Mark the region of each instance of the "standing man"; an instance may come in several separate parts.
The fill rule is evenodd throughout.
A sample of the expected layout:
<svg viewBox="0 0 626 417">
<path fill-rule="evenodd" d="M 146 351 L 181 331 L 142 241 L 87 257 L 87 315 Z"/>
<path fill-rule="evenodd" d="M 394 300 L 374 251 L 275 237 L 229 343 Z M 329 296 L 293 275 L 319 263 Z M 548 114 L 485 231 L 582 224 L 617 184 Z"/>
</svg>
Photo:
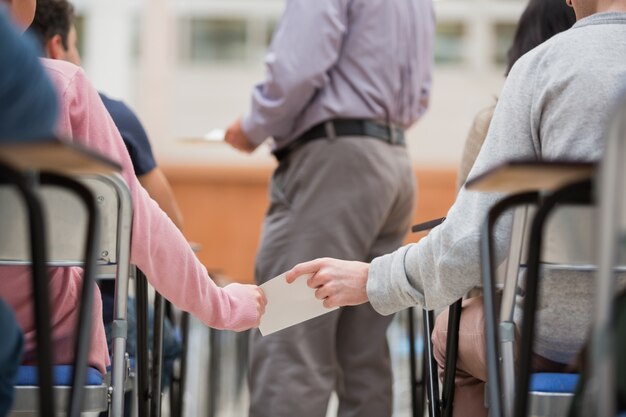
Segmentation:
<svg viewBox="0 0 626 417">
<path fill-rule="evenodd" d="M 411 161 L 405 147 L 405 130 L 425 113 L 430 92 L 434 17 L 431 0 L 288 0 L 266 58 L 267 79 L 253 90 L 251 111 L 228 128 L 225 141 L 239 150 L 251 152 L 270 136 L 274 139 L 274 152 L 279 164 L 272 178 L 269 209 L 265 220 L 256 263 L 256 279 L 259 285 L 302 261 L 325 256 L 368 261 L 398 247 L 408 230 L 415 202 L 415 184 Z M 392 414 L 392 377 L 385 333 L 392 317 L 381 317 L 368 304 L 342 309 L 263 338 L 255 331 L 251 338 L 250 386 L 251 390 L 250 417 L 324 417 L 331 392 L 336 391 L 339 398 L 339 416 L 382 417 Z"/>
</svg>

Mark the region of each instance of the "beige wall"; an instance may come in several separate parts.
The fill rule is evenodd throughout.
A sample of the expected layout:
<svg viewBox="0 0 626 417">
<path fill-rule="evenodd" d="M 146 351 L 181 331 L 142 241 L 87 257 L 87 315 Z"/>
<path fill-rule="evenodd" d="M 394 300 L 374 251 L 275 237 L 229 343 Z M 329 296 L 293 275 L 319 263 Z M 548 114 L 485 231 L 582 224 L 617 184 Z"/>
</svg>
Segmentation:
<svg viewBox="0 0 626 417">
<path fill-rule="evenodd" d="M 203 264 L 211 271 L 217 271 L 237 281 L 244 282 L 253 282 L 254 260 L 262 223 L 268 200 L 267 189 L 273 166 L 263 164 L 246 166 L 211 166 L 168 165 L 163 168 L 171 183 L 185 218 L 185 226 L 184 233 L 189 240 L 201 244 L 202 249 L 198 255 Z M 452 168 L 440 168 L 438 169 L 416 169 L 415 174 L 419 185 L 418 205 L 414 218 L 416 223 L 445 215 L 454 198 L 456 171 Z M 416 241 L 419 236 L 408 236 L 407 241 Z"/>
</svg>

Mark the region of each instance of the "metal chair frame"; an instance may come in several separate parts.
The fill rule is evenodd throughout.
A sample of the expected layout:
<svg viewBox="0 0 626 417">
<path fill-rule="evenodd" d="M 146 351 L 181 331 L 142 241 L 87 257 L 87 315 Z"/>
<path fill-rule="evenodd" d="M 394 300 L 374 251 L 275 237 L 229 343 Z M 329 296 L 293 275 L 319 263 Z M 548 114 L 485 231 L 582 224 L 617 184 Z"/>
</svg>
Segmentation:
<svg viewBox="0 0 626 417">
<path fill-rule="evenodd" d="M 442 396 L 439 395 L 439 389 L 438 366 L 434 358 L 432 343 L 431 339 L 435 320 L 434 311 L 422 310 L 424 346 L 422 371 L 419 380 L 417 374 L 417 360 L 415 352 L 414 307 L 409 307 L 408 312 L 408 329 L 410 360 L 411 396 L 412 412 L 414 417 L 422 417 L 426 406 L 430 417 L 451 417 L 453 409 L 456 367 L 458 355 L 458 346 L 462 298 L 449 307 L 448 330 L 446 345 L 446 358 L 444 372 Z M 429 230 L 441 224 L 446 218 L 440 218 L 415 225 L 411 228 L 414 233 Z"/>
<path fill-rule="evenodd" d="M 526 416 L 528 411 L 528 398 L 532 397 L 534 410 L 545 410 L 554 409 L 550 404 L 556 400 L 561 407 L 566 409 L 574 394 L 553 394 L 529 393 L 530 374 L 532 353 L 532 342 L 538 294 L 539 269 L 541 264 L 542 238 L 548 217 L 558 205 L 591 205 L 591 188 L 589 180 L 583 180 L 563 187 L 555 191 L 542 195 L 537 192 L 515 194 L 500 201 L 490 210 L 484 226 L 481 241 L 481 262 L 483 269 L 483 278 L 488 366 L 488 380 L 496 382 L 488 384 L 489 407 L 491 416 Z M 512 236 L 521 236 L 521 240 L 512 238 L 509 254 L 503 299 L 507 303 L 500 306 L 495 297 L 495 252 L 493 240 L 493 229 L 498 218 L 508 210 L 518 206 L 538 205 L 539 207 L 531 223 L 531 230 L 528 247 L 527 271 L 520 344 L 519 365 L 515 367 L 514 358 L 515 325 L 513 321 L 513 313 L 518 271 L 519 266 L 522 262 L 523 235 L 526 228 L 526 215 L 514 217 Z M 500 324 L 495 324 L 499 314 Z M 563 265 L 551 265 L 551 267 L 563 267 Z M 514 368 L 519 369 L 516 376 Z M 502 360 L 502 368 L 498 365 Z M 582 268 L 588 269 L 588 265 Z"/>
<path fill-rule="evenodd" d="M 71 245 L 62 245 L 62 249 L 56 246 L 52 248 L 55 253 L 52 261 L 44 261 L 42 265 L 57 266 L 84 266 L 81 311 L 79 322 L 80 335 L 77 339 L 76 365 L 74 369 L 74 381 L 84 381 L 89 347 L 92 303 L 96 258 L 102 264 L 116 263 L 116 275 L 115 307 L 113 329 L 113 352 L 111 385 L 89 386 L 73 384 L 69 387 L 56 385 L 53 389 L 53 402 L 57 402 L 56 407 L 51 407 L 48 400 L 40 404 L 52 412 L 68 408 L 70 415 L 78 416 L 80 412 L 105 410 L 110 405 L 113 416 L 123 416 L 123 388 L 127 373 L 125 357 L 127 304 L 130 243 L 130 234 L 132 222 L 132 207 L 130 194 L 124 181 L 117 175 L 108 176 L 98 175 L 81 176 L 80 181 L 49 173 L 41 173 L 37 186 L 46 185 L 61 187 L 78 192 L 83 201 L 88 200 L 88 225 L 89 235 L 87 241 L 88 261 L 84 262 L 76 253 L 76 248 Z M 13 411 L 19 412 L 36 412 L 36 405 L 33 401 L 33 394 L 47 391 L 47 383 L 43 377 L 38 387 L 17 387 Z M 104 196 L 98 195 L 97 201 L 92 192 L 99 193 L 97 183 L 105 184 L 108 192 L 115 194 L 115 219 L 101 218 L 97 207 L 107 202 Z M 102 242 L 94 238 L 94 232 L 104 224 L 102 237 L 105 241 L 111 234 L 115 236 L 114 253 L 104 250 L 98 253 L 98 249 Z M 30 264 L 30 257 L 21 255 L 14 258 L 13 264 Z M 43 343 L 41 347 L 51 355 L 51 343 Z M 71 242 L 75 239 L 64 235 L 64 243 Z M 45 242 L 46 230 L 40 237 L 41 242 Z M 88 403 L 83 405 L 82 393 Z M 37 261 L 40 257 L 32 257 Z"/>
<path fill-rule="evenodd" d="M 604 155 L 597 183 L 601 221 L 599 226 L 598 251 L 598 286 L 594 300 L 595 306 L 591 344 L 588 355 L 591 372 L 584 399 L 585 415 L 594 415 L 598 417 L 613 417 L 616 413 L 616 401 L 615 348 L 614 299 L 616 290 L 615 275 L 615 267 L 618 263 L 620 249 L 624 247 L 624 228 L 620 222 L 624 207 L 623 197 L 625 176 L 624 159 L 626 155 L 626 94 L 623 94 L 612 117 Z"/>
</svg>

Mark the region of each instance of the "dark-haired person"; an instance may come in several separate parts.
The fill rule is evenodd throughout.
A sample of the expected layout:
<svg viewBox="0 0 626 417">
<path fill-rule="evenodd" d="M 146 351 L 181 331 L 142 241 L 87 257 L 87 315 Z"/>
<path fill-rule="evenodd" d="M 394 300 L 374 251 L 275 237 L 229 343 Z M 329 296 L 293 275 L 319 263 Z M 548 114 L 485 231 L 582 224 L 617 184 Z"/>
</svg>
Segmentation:
<svg viewBox="0 0 626 417">
<path fill-rule="evenodd" d="M 171 219 L 177 227 L 182 228 L 182 216 L 168 181 L 156 163 L 148 137 L 141 123 L 135 114 L 124 102 L 112 99 L 99 92 L 103 103 L 117 127 L 128 150 L 135 173 L 140 183 Z M 38 0 L 34 19 L 28 30 L 40 41 L 42 48 L 48 58 L 67 61 L 77 65 L 82 64 L 77 46 L 77 33 L 75 25 L 75 14 L 73 5 L 66 0 Z M 173 362 L 180 354 L 182 347 L 169 320 L 165 319 L 163 350 L 164 357 L 163 370 L 164 387 L 169 383 Z M 115 283 L 112 279 L 99 282 L 103 303 L 103 314 L 109 347 L 111 348 L 111 330 L 112 324 Z M 131 355 L 136 356 L 136 341 L 135 304 L 134 299 L 129 299 L 129 334 L 127 348 Z M 153 313 L 152 307 L 149 313 L 151 318 Z"/>
<path fill-rule="evenodd" d="M 572 28 L 556 35 L 519 58 L 510 71 L 499 99 L 483 146 L 470 173 L 470 178 L 511 159 L 563 159 L 595 162 L 601 158 L 612 108 L 626 87 L 626 0 L 566 0 L 574 9 L 577 21 Z M 405 246 L 394 252 L 374 259 L 370 264 L 325 258 L 298 265 L 287 274 L 288 282 L 305 273 L 315 274 L 308 282 L 327 307 L 359 304 L 369 301 L 380 314 L 390 314 L 413 305 L 431 309 L 445 308 L 481 282 L 479 248 L 480 229 L 488 211 L 503 195 L 492 193 L 469 192 L 462 187 L 444 222 L 418 243 Z M 548 270 L 543 272 L 536 328 L 533 370 L 562 370 L 572 361 L 581 347 L 589 327 L 595 281 L 588 272 Z M 478 296 L 463 310 L 460 327 L 467 333 L 466 343 L 460 342 L 458 383 L 465 384 L 455 395 L 455 415 L 485 416 L 483 388 L 486 377 L 482 304 Z M 498 259 L 503 259 L 510 237 L 512 216 L 508 215 L 495 228 Z M 520 309 L 516 308 L 516 321 L 520 318 Z"/>
</svg>

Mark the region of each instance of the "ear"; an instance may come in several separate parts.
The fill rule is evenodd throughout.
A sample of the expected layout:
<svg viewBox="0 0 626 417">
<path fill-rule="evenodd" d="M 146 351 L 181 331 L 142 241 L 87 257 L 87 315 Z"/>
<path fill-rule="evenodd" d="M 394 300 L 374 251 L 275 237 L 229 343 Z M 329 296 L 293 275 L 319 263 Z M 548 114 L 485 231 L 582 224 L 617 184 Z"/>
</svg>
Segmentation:
<svg viewBox="0 0 626 417">
<path fill-rule="evenodd" d="M 63 59 L 66 53 L 65 49 L 63 45 L 61 35 L 55 35 L 46 42 L 45 48 L 47 56 L 52 59 Z"/>
</svg>

